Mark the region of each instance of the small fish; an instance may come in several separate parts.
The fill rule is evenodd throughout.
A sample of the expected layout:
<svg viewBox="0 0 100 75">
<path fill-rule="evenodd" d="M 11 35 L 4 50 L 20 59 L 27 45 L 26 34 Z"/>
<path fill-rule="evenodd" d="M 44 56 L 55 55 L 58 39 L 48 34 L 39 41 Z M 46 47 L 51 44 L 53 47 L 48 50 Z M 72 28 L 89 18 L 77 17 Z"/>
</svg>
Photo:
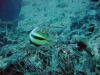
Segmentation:
<svg viewBox="0 0 100 75">
<path fill-rule="evenodd" d="M 48 38 L 47 34 L 44 33 L 36 30 L 39 28 L 37 27 L 31 31 L 29 35 L 30 41 L 30 43 L 35 45 L 36 46 L 40 46 L 48 43 Z"/>
</svg>

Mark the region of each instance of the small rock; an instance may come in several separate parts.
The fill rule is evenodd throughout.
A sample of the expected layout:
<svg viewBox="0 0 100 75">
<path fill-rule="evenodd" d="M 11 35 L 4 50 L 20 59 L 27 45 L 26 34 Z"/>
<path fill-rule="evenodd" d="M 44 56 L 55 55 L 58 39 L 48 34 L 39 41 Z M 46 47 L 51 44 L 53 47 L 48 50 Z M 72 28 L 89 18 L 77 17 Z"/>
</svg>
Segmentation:
<svg viewBox="0 0 100 75">
<path fill-rule="evenodd" d="M 88 28 L 89 33 L 90 32 L 93 32 L 95 28 L 95 24 L 90 24 Z"/>
<path fill-rule="evenodd" d="M 4 31 L 0 31 L 0 39 L 1 37 L 0 41 L 6 34 L 6 32 Z"/>
<path fill-rule="evenodd" d="M 92 16 L 96 15 L 97 14 L 96 10 L 89 10 L 87 13 Z"/>
<path fill-rule="evenodd" d="M 13 44 L 17 44 L 19 43 L 15 40 L 14 39 Z"/>
<path fill-rule="evenodd" d="M 3 38 L 2 41 L 4 44 L 5 46 L 7 43 L 7 38 Z"/>
<path fill-rule="evenodd" d="M 82 42 L 78 42 L 77 44 L 78 48 L 78 51 L 83 51 L 81 50 L 86 49 L 87 45 L 86 44 Z"/>
</svg>

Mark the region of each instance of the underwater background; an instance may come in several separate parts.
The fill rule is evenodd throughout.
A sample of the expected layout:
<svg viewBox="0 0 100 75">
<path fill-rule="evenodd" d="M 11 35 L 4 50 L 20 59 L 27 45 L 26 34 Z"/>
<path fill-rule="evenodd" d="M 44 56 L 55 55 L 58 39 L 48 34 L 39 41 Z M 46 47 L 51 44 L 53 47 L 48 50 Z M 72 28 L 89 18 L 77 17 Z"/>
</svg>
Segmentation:
<svg viewBox="0 0 100 75">
<path fill-rule="evenodd" d="M 0 0 L 0 75 L 100 75 L 100 0 Z M 48 38 L 48 43 L 43 44 L 38 46 L 33 43 L 35 42 L 30 40 L 29 34 L 34 28 L 38 27 L 38 31 L 47 34 Z M 44 39 L 44 35 L 41 35 L 41 37 L 33 37 L 34 40 L 34 38 L 40 40 L 38 44 Z M 41 34 L 36 33 L 38 34 L 37 36 Z M 30 41 L 32 42 L 31 44 Z"/>
</svg>

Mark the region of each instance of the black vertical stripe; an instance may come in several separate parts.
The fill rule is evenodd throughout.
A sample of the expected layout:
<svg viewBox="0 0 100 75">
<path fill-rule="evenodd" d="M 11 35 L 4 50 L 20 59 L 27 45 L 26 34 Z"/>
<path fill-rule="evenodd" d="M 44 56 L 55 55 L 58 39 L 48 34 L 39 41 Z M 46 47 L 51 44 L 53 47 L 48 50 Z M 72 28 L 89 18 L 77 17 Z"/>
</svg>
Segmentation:
<svg viewBox="0 0 100 75">
<path fill-rule="evenodd" d="M 39 37 L 35 35 L 31 34 L 32 37 L 39 40 L 47 40 L 45 38 Z"/>
</svg>

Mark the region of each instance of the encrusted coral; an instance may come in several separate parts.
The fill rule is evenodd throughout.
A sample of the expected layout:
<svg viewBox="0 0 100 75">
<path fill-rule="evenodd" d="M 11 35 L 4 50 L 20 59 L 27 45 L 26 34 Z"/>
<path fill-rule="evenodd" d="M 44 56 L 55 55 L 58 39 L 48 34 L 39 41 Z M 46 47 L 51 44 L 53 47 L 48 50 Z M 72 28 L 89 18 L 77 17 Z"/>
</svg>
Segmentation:
<svg viewBox="0 0 100 75">
<path fill-rule="evenodd" d="M 99 75 L 100 71 L 100 25 L 98 13 L 100 13 L 100 12 L 97 11 L 95 16 L 91 15 L 88 15 L 88 12 L 93 4 L 89 1 L 85 0 L 72 0 L 68 1 L 64 0 L 58 0 L 53 1 L 47 0 L 48 1 L 42 0 L 35 1 L 29 0 L 23 0 L 22 9 L 20 17 L 22 17 L 19 21 L 19 25 L 15 32 L 14 33 L 10 32 L 6 32 L 2 30 L 1 30 L 0 34 L 4 33 L 3 34 L 1 38 L 6 38 L 7 42 L 6 44 L 2 45 L 2 41 L 0 40 L 0 50 L 0 75 Z M 38 26 L 39 28 L 40 26 L 40 31 L 46 32 L 48 34 L 49 38 L 49 43 L 45 45 L 39 46 L 38 47 L 33 45 L 34 44 L 30 44 L 29 37 L 29 33 L 33 28 Z M 95 9 L 96 11 L 96 6 Z"/>
</svg>

